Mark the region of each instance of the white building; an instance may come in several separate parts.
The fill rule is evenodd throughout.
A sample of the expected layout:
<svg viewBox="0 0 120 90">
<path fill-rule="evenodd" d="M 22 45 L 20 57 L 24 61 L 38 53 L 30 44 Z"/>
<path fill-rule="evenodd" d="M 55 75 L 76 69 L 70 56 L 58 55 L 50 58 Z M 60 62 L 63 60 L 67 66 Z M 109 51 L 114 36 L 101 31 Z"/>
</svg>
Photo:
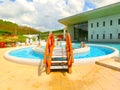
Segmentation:
<svg viewBox="0 0 120 90">
<path fill-rule="evenodd" d="M 95 42 L 120 42 L 120 2 L 118 3 L 117 3 L 103 7 L 97 9 L 82 13 L 72 16 L 65 18 L 59 20 L 59 22 L 63 24 L 68 28 L 68 33 L 69 31 L 72 37 L 72 40 L 77 40 L 77 41 L 81 40 L 85 40 L 87 37 L 88 41 Z"/>
</svg>

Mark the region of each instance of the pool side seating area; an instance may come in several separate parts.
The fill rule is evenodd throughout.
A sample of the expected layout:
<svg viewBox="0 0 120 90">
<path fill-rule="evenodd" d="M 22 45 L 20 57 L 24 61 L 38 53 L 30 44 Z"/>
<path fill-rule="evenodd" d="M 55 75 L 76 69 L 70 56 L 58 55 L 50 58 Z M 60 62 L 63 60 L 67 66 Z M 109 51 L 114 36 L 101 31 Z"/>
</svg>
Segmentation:
<svg viewBox="0 0 120 90">
<path fill-rule="evenodd" d="M 34 41 L 30 44 L 31 43 L 27 44 L 25 43 L 27 42 L 0 42 L 0 48 L 12 47 L 21 46 L 26 46 L 35 45 L 39 45 L 40 43 L 40 46 L 45 46 L 46 45 L 46 41 L 45 40 L 42 40 L 38 41 Z"/>
<path fill-rule="evenodd" d="M 16 47 L 16 43 L 14 42 L 0 42 L 0 48 L 12 47 Z"/>
</svg>

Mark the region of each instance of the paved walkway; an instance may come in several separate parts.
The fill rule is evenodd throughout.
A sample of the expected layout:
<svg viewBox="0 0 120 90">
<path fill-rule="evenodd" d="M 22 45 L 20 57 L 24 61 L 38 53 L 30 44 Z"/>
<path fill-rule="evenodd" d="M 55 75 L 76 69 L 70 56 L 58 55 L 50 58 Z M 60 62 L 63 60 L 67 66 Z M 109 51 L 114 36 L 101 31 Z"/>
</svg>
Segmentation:
<svg viewBox="0 0 120 90">
<path fill-rule="evenodd" d="M 0 90 L 120 90 L 120 72 L 95 64 L 86 64 L 78 66 L 74 66 L 72 69 L 72 74 L 68 74 L 67 72 L 61 71 L 52 72 L 48 75 L 43 71 L 40 76 L 39 69 L 39 67 L 35 66 L 25 65 L 19 64 L 5 60 L 3 57 L 3 53 L 8 50 L 10 49 L 8 48 L 4 48 L 6 49 L 0 49 L 0 86 Z"/>
</svg>

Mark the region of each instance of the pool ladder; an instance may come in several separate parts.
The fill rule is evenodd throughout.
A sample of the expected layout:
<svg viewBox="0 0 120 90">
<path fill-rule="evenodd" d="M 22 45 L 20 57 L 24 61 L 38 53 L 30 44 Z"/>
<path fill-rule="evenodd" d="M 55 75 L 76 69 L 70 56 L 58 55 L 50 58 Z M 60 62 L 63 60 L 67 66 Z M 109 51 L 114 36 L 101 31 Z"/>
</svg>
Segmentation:
<svg viewBox="0 0 120 90">
<path fill-rule="evenodd" d="M 72 71 L 72 64 L 74 61 L 72 46 L 71 38 L 69 33 L 67 33 L 66 36 L 66 46 L 64 49 L 63 47 L 59 48 L 54 47 L 54 36 L 53 34 L 49 34 L 46 44 L 46 46 L 44 54 L 44 62 L 46 65 L 46 73 L 49 74 L 52 68 L 53 69 L 67 69 L 70 74 Z"/>
<path fill-rule="evenodd" d="M 52 58 L 51 65 L 51 69 L 62 69 L 63 71 L 63 69 L 67 70 L 68 68 L 68 61 L 67 60 L 66 49 L 62 47 L 60 48 L 54 48 Z"/>
</svg>

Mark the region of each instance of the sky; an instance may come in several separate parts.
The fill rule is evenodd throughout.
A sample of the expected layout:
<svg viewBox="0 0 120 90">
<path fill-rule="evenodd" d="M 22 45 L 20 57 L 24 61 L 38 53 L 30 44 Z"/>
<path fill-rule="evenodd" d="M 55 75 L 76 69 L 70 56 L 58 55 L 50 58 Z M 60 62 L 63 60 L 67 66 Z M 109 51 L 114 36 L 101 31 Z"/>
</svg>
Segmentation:
<svg viewBox="0 0 120 90">
<path fill-rule="evenodd" d="M 84 12 L 95 9 L 101 7 L 111 4 L 115 3 L 120 2 L 120 0 L 0 0 L 0 19 L 6 20 L 9 21 L 16 23 L 20 25 L 27 26 L 31 27 L 43 32 L 48 31 L 54 30 L 63 29 L 65 26 L 59 23 L 58 20 L 63 18 L 67 17 Z"/>
</svg>

